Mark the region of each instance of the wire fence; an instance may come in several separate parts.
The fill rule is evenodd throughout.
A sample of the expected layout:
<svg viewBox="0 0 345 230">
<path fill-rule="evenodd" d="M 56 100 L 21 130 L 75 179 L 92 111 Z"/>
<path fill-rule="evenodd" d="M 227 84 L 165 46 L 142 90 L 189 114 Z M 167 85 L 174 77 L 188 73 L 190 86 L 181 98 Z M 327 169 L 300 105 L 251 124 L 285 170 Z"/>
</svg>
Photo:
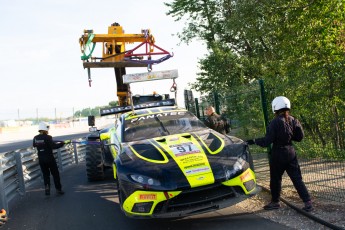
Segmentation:
<svg viewBox="0 0 345 230">
<path fill-rule="evenodd" d="M 345 161 L 338 161 L 320 158 L 311 159 L 307 159 L 299 157 L 299 162 L 303 179 L 312 197 L 339 202 L 345 204 Z M 252 151 L 257 179 L 259 184 L 269 189 L 270 176 L 269 173 L 269 167 L 267 154 Z M 284 174 L 282 184 L 282 195 L 293 200 L 299 200 L 297 192 L 293 187 L 293 184 L 285 172 Z"/>
<path fill-rule="evenodd" d="M 341 148 L 345 133 L 344 130 L 344 117 L 336 119 L 336 125 L 334 119 L 326 116 L 319 120 L 303 117 L 302 112 L 293 110 L 293 112 L 301 122 L 305 132 L 305 139 L 300 143 L 295 143 L 296 150 L 302 173 L 303 179 L 313 197 L 345 203 L 345 150 Z M 217 113 L 222 113 L 228 117 L 231 121 L 231 130 L 230 134 L 238 137 L 244 140 L 262 137 L 265 135 L 269 120 L 273 119 L 273 113 L 271 110 L 269 101 L 276 95 L 275 89 L 271 89 L 265 90 L 263 85 L 259 82 L 255 82 L 249 85 L 236 87 L 231 88 L 231 93 L 217 94 L 211 94 L 196 101 L 196 109 L 203 120 L 204 110 L 208 105 L 213 105 L 216 109 Z M 269 163 L 268 165 L 269 148 L 265 149 L 257 146 L 250 146 L 255 163 L 256 172 L 259 184 L 269 187 Z M 293 184 L 286 174 L 283 175 L 283 194 L 292 198 L 298 198 L 298 194 L 295 190 L 287 189 L 288 193 L 284 194 L 284 188 L 293 188 Z M 341 116 L 345 111 L 339 110 L 336 112 Z M 333 126 L 339 128 L 336 133 L 332 129 Z"/>
</svg>

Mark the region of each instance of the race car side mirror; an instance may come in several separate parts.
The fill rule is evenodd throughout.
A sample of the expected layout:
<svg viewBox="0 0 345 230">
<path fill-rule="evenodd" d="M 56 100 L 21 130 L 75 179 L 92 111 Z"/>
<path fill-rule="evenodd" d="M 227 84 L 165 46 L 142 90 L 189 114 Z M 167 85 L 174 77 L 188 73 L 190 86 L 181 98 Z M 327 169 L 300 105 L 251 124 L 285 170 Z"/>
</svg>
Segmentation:
<svg viewBox="0 0 345 230">
<path fill-rule="evenodd" d="M 110 138 L 110 133 L 102 133 L 100 134 L 100 138 L 103 142 L 105 140 L 109 140 Z"/>
</svg>

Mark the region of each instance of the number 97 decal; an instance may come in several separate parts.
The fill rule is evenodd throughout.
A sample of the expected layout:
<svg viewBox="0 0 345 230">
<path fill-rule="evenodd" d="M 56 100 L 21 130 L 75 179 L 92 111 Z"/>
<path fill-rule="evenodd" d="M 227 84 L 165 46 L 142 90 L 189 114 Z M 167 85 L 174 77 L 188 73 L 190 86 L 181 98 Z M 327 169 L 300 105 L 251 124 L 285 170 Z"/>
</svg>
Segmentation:
<svg viewBox="0 0 345 230">
<path fill-rule="evenodd" d="M 185 144 L 178 145 L 174 145 L 170 146 L 170 148 L 174 154 L 176 156 L 180 156 L 188 154 L 200 153 L 200 150 L 194 144 L 190 143 L 183 143 Z"/>
</svg>

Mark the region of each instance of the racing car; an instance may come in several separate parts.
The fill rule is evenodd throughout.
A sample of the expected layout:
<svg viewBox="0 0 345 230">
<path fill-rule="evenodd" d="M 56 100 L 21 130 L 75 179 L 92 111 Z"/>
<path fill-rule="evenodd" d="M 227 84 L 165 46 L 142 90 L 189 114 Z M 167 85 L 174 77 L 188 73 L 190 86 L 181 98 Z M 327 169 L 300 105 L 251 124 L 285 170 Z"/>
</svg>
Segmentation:
<svg viewBox="0 0 345 230">
<path fill-rule="evenodd" d="M 207 127 L 195 116 L 185 109 L 176 106 L 174 99 L 165 100 L 132 106 L 115 107 L 110 109 L 101 109 L 101 115 L 121 113 L 116 120 L 115 126 L 106 133 L 101 133 L 101 140 L 107 141 L 114 159 L 113 170 L 117 185 L 119 204 L 126 216 L 136 218 L 178 218 L 213 211 L 230 206 L 258 193 L 260 189 L 257 185 L 252 158 L 246 143 L 236 137 L 223 135 Z"/>
</svg>

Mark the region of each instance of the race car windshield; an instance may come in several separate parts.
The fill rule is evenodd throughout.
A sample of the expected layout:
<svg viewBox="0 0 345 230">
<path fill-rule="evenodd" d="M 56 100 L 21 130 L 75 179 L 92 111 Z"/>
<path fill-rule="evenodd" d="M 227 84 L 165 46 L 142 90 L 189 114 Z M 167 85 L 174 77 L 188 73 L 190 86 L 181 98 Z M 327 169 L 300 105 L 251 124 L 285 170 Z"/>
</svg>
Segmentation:
<svg viewBox="0 0 345 230">
<path fill-rule="evenodd" d="M 125 121 L 125 125 L 124 140 L 126 142 L 135 141 L 152 138 L 169 135 L 182 133 L 189 132 L 194 132 L 206 129 L 206 126 L 196 117 L 187 111 L 172 111 L 170 112 L 165 112 L 153 114 L 148 114 L 136 117 Z"/>
<path fill-rule="evenodd" d="M 157 116 L 153 117 L 158 121 L 161 126 L 162 130 L 168 135 L 170 135 L 170 133 L 166 128 L 159 118 Z"/>
</svg>

